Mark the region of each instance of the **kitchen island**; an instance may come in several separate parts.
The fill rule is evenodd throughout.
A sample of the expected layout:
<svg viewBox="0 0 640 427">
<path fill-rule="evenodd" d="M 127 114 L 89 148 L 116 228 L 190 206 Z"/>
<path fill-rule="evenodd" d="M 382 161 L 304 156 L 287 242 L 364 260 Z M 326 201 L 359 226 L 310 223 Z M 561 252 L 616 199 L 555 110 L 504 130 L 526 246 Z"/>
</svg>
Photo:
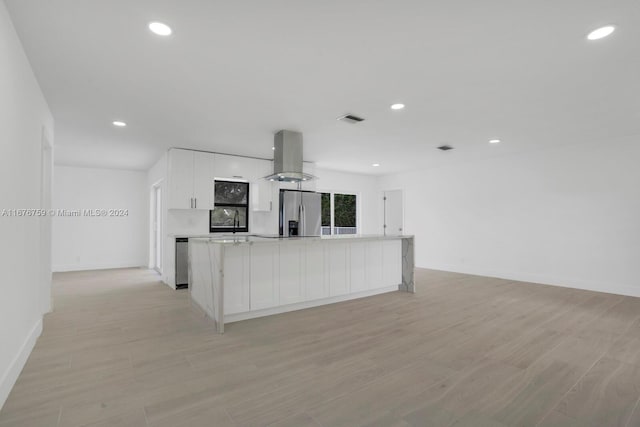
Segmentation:
<svg viewBox="0 0 640 427">
<path fill-rule="evenodd" d="M 190 295 L 193 302 L 214 320 L 218 331 L 223 334 L 225 323 L 233 322 L 395 291 L 415 292 L 413 272 L 414 268 L 414 236 L 344 235 L 313 237 L 289 237 L 251 235 L 208 238 L 189 238 L 189 271 Z"/>
</svg>

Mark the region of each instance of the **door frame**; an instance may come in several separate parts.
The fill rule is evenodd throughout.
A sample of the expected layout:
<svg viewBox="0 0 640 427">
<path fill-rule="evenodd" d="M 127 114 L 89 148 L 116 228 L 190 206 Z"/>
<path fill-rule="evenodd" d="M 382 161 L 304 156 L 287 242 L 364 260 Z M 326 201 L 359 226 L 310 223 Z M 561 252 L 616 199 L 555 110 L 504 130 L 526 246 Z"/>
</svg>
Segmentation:
<svg viewBox="0 0 640 427">
<path fill-rule="evenodd" d="M 52 136 L 45 126 L 42 127 L 41 142 L 40 189 L 40 208 L 45 213 L 39 218 L 40 238 L 40 252 L 39 256 L 40 260 L 40 288 L 38 293 L 39 297 L 40 311 L 44 314 L 49 313 L 53 311 L 52 289 L 52 253 L 53 249 L 52 238 L 52 229 L 53 215 L 51 212 L 53 201 L 53 149 Z"/>
<path fill-rule="evenodd" d="M 150 192 L 150 237 L 149 241 L 150 247 L 149 266 L 161 275 L 163 271 L 164 252 L 163 237 L 163 208 L 166 198 L 163 189 L 163 179 L 151 185 Z M 158 192 L 160 196 L 158 201 Z"/>
</svg>

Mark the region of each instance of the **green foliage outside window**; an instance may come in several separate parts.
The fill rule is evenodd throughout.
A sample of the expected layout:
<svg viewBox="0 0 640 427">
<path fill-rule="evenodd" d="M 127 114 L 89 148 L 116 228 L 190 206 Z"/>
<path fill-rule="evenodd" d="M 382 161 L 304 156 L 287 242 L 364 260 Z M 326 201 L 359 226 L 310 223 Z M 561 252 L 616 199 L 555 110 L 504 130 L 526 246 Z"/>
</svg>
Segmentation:
<svg viewBox="0 0 640 427">
<path fill-rule="evenodd" d="M 356 195 L 338 194 L 334 194 L 334 221 L 335 227 L 356 227 Z"/>
<path fill-rule="evenodd" d="M 331 203 L 330 201 L 331 197 L 331 193 L 322 193 L 321 198 L 321 219 L 323 227 L 331 227 Z"/>
</svg>

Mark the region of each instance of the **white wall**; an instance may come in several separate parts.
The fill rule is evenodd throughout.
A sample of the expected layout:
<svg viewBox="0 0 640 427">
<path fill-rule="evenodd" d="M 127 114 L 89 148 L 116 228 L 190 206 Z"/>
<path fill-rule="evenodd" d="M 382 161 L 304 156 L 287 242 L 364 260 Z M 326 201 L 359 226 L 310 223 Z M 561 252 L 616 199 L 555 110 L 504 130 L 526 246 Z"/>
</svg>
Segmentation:
<svg viewBox="0 0 640 427">
<path fill-rule="evenodd" d="M 561 147 L 550 150 L 510 155 L 474 164 L 469 163 L 384 177 L 380 180 L 382 189 L 404 188 L 405 192 L 405 231 L 416 236 L 416 265 L 421 267 L 492 276 L 630 295 L 640 296 L 640 166 L 640 137 Z"/>
<path fill-rule="evenodd" d="M 149 193 L 147 187 L 147 173 L 139 171 L 74 167 L 56 165 L 54 171 L 56 179 L 54 187 L 53 208 L 58 209 L 127 209 L 128 216 L 93 217 L 89 216 L 71 217 L 55 217 L 53 223 L 53 271 L 64 271 L 147 266 L 148 262 L 149 202 Z"/>
<path fill-rule="evenodd" d="M 0 209 L 40 208 L 41 191 L 41 146 L 43 130 L 52 137 L 53 133 L 53 120 L 8 14 L 4 2 L 0 2 Z M 4 403 L 35 343 L 42 330 L 42 299 L 47 297 L 42 273 L 39 269 L 40 243 L 40 220 L 36 217 L 16 217 L 0 216 L 0 270 L 3 276 L 0 285 L 0 409 Z"/>
</svg>

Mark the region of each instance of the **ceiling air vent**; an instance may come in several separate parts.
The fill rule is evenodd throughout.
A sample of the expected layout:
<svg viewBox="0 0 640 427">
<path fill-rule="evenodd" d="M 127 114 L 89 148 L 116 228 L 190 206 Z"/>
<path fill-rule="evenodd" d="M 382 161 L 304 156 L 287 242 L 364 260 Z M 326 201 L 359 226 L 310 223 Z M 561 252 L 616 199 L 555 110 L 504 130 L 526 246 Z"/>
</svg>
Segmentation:
<svg viewBox="0 0 640 427">
<path fill-rule="evenodd" d="M 438 150 L 447 151 L 453 149 L 453 147 L 449 145 L 443 145 L 436 148 L 440 149 Z"/>
<path fill-rule="evenodd" d="M 338 118 L 337 120 L 343 121 L 349 123 L 355 124 L 363 121 L 366 119 L 351 114 L 347 114 Z"/>
</svg>

